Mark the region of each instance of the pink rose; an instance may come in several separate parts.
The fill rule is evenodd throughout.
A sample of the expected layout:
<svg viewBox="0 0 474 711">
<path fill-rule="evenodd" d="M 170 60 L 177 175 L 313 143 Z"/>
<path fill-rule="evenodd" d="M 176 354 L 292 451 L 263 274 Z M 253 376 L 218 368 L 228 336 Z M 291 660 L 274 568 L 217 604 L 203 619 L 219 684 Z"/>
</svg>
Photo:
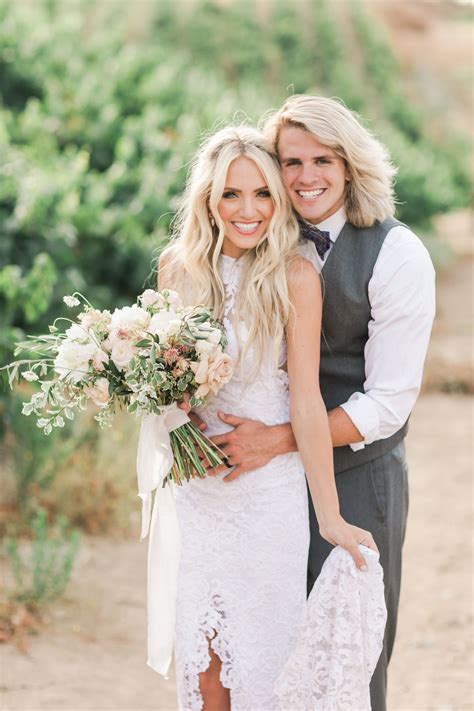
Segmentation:
<svg viewBox="0 0 474 711">
<path fill-rule="evenodd" d="M 93 366 L 96 371 L 102 372 L 104 369 L 104 364 L 109 362 L 109 358 L 108 354 L 103 351 L 103 350 L 98 349 L 94 355 L 92 361 Z"/>
<path fill-rule="evenodd" d="M 87 397 L 93 401 L 98 407 L 102 407 L 108 404 L 109 396 L 109 390 L 108 392 L 109 384 L 107 378 L 99 378 L 93 386 L 84 387 L 84 391 Z"/>
</svg>

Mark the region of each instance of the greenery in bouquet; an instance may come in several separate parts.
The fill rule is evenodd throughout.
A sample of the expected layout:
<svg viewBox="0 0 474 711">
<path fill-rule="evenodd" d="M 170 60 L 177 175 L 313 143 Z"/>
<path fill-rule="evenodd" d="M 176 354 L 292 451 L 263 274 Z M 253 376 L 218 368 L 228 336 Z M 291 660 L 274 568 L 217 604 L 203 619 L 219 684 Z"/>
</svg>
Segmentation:
<svg viewBox="0 0 474 711">
<path fill-rule="evenodd" d="M 227 343 L 223 327 L 204 306 L 183 307 L 177 293 L 171 290 L 155 291 L 147 288 L 139 297 L 136 304 L 111 311 L 95 309 L 79 292 L 63 297 L 66 305 L 73 308 L 84 305 L 76 319 L 57 318 L 49 328 L 49 334 L 32 337 L 16 345 L 15 356 L 26 350 L 34 357 L 14 361 L 2 369 L 7 371 L 10 387 L 20 376 L 29 382 L 38 382 L 39 388 L 23 406 L 22 414 L 37 416 L 37 426 L 49 435 L 54 427 L 64 427 L 66 419 L 73 420 L 76 410 L 84 410 L 90 400 L 99 408 L 95 418 L 101 426 L 109 425 L 117 409 L 124 409 L 137 415 L 161 415 L 164 410 L 174 407 L 188 393 L 191 406 L 205 405 L 208 393 L 216 393 L 231 378 L 233 370 L 232 360 L 224 351 Z M 177 483 L 196 475 L 205 476 L 205 469 L 201 459 L 206 458 L 213 466 L 224 462 L 218 450 L 191 421 L 169 432 L 175 460 L 169 477 Z M 68 327 L 62 332 L 58 324 L 66 322 Z"/>
</svg>

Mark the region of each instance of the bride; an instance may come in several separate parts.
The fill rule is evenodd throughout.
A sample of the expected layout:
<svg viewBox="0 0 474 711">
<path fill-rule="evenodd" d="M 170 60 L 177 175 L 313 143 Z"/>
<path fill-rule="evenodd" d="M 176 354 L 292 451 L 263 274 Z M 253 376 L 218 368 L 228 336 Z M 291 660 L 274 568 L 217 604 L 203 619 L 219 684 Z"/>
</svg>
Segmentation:
<svg viewBox="0 0 474 711">
<path fill-rule="evenodd" d="M 228 481 L 229 472 L 192 481 L 174 490 L 181 536 L 181 548 L 176 601 L 176 670 L 180 707 L 186 711 L 274 711 L 279 704 L 273 688 L 293 646 L 306 601 L 306 582 L 309 533 L 306 476 L 323 537 L 333 545 L 338 544 L 350 553 L 359 569 L 365 565 L 358 543 L 376 550 L 371 534 L 344 521 L 339 511 L 328 422 L 318 383 L 322 299 L 320 279 L 313 265 L 299 254 L 299 229 L 280 178 L 278 165 L 262 135 L 251 127 L 228 127 L 214 134 L 203 144 L 192 166 L 183 200 L 174 225 L 174 239 L 160 258 L 159 287 L 177 290 L 186 304 L 208 304 L 224 323 L 229 343 L 228 351 L 237 364 L 233 378 L 199 413 L 211 436 L 227 430 L 217 413 L 223 411 L 273 424 L 291 421 L 300 452 L 275 456 L 268 465 Z"/>
</svg>

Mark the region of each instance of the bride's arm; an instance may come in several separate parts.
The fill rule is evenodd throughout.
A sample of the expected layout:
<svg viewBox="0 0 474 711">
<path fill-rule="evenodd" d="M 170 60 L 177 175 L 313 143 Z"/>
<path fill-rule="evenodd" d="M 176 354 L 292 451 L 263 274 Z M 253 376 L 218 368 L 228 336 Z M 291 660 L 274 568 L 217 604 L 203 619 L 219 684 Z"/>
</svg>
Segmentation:
<svg viewBox="0 0 474 711">
<path fill-rule="evenodd" d="M 351 553 L 358 567 L 364 567 L 364 559 L 356 544 L 360 543 L 377 550 L 370 533 L 345 522 L 340 513 L 333 464 L 333 452 L 327 412 L 321 395 L 319 383 L 320 338 L 321 330 L 322 299 L 320 279 L 313 266 L 306 259 L 298 258 L 290 267 L 288 277 L 289 294 L 292 308 L 287 330 L 288 358 L 288 370 L 290 393 L 290 415 L 293 431 L 304 466 L 312 499 L 318 520 L 321 536 L 334 545 L 339 544 Z"/>
</svg>

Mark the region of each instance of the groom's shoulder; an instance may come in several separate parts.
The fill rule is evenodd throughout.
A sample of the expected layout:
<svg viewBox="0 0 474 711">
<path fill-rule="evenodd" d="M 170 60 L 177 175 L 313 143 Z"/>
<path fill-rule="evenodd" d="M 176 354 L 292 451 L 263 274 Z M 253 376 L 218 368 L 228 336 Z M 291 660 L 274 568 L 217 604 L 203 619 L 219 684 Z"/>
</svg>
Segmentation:
<svg viewBox="0 0 474 711">
<path fill-rule="evenodd" d="M 380 224 L 383 229 L 384 238 L 381 252 L 379 256 L 379 261 L 385 261 L 393 259 L 401 263 L 411 263 L 421 269 L 426 269 L 433 270 L 432 261 L 428 250 L 421 238 L 417 236 L 413 230 L 406 224 L 394 218 L 388 218 Z"/>
<path fill-rule="evenodd" d="M 416 247 L 423 251 L 427 251 L 422 241 L 408 225 L 401 221 L 393 217 L 389 217 L 381 221 L 375 221 L 370 227 L 357 227 L 348 222 L 354 233 L 356 235 L 379 240 L 386 246 L 390 244 L 394 246 L 411 246 Z"/>
</svg>

